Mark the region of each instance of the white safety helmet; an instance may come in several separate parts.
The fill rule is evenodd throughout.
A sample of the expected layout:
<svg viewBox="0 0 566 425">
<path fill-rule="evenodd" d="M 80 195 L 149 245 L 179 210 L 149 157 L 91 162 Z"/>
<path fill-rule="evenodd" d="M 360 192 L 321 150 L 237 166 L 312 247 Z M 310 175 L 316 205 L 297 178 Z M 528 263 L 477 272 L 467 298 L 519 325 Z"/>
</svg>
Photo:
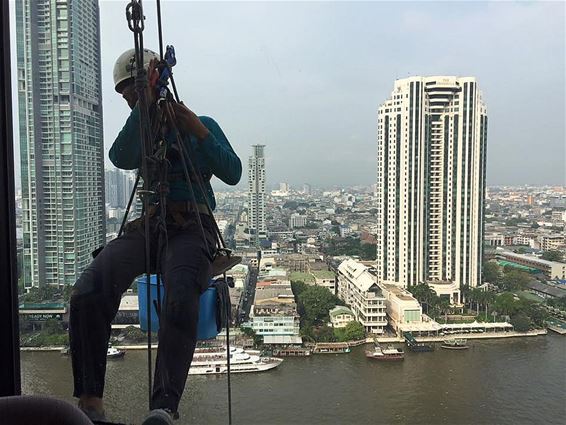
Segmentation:
<svg viewBox="0 0 566 425">
<path fill-rule="evenodd" d="M 119 93 L 121 93 L 128 80 L 135 78 L 136 73 L 135 54 L 135 49 L 129 49 L 119 56 L 115 63 L 113 71 L 113 78 L 115 86 L 115 90 Z M 153 51 L 148 49 L 144 49 L 143 57 L 144 59 L 144 68 L 148 68 L 150 60 L 155 59 L 160 60 L 159 55 Z"/>
</svg>

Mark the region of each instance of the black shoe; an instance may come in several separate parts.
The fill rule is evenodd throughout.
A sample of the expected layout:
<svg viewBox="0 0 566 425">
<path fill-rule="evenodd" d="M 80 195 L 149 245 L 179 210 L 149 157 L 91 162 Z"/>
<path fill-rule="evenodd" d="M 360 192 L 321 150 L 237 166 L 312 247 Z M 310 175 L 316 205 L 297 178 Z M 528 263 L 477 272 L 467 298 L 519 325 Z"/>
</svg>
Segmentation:
<svg viewBox="0 0 566 425">
<path fill-rule="evenodd" d="M 174 425 L 173 420 L 179 418 L 178 412 L 173 412 L 169 409 L 153 409 L 144 420 L 141 425 Z"/>
<path fill-rule="evenodd" d="M 231 255 L 217 254 L 214 259 L 211 266 L 212 270 L 212 277 L 220 275 L 234 267 L 236 265 L 242 262 L 242 257 L 240 256 Z"/>
<path fill-rule="evenodd" d="M 88 407 L 83 407 L 79 406 L 79 409 L 94 423 L 106 423 L 107 419 L 104 411 L 100 412 L 101 411 Z"/>
</svg>

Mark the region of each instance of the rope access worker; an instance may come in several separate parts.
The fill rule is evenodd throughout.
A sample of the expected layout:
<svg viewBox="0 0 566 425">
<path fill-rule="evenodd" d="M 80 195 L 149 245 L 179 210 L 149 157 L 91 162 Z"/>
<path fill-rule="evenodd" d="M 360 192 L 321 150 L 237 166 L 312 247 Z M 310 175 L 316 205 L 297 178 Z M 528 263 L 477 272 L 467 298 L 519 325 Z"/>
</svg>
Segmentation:
<svg viewBox="0 0 566 425">
<path fill-rule="evenodd" d="M 178 177 L 181 167 L 178 155 L 170 148 L 167 153 L 170 164 L 168 179 L 170 188 L 166 204 L 167 246 L 160 265 L 166 294 L 160 317 L 159 342 L 150 408 L 153 415 L 167 415 L 172 418 L 178 418 L 178 405 L 184 389 L 197 338 L 197 326 L 200 294 L 206 290 L 210 278 L 212 257 L 206 248 L 215 246 L 213 219 L 208 212 L 202 192 L 194 189 L 198 205 L 191 203 L 187 181 Z M 104 388 L 107 350 L 112 321 L 118 310 L 122 294 L 126 291 L 136 277 L 145 272 L 145 241 L 143 220 L 128 223 L 125 233 L 108 243 L 83 272 L 74 286 L 70 306 L 70 343 L 74 381 L 74 396 L 79 398 L 78 406 L 94 421 L 105 421 L 102 398 Z M 182 134 L 183 143 L 191 149 L 193 166 L 203 177 L 204 189 L 211 210 L 215 208 L 215 197 L 209 181 L 213 174 L 228 185 L 235 185 L 240 181 L 242 170 L 241 162 L 218 124 L 210 117 L 198 116 L 182 104 L 173 103 L 176 124 Z M 135 88 L 135 50 L 131 49 L 118 56 L 113 73 L 115 89 L 128 102 L 131 112 L 109 152 L 110 161 L 119 168 L 129 170 L 141 168 L 140 111 L 137 104 L 138 97 Z M 159 55 L 144 48 L 144 64 L 150 76 L 159 60 Z M 154 232 L 151 237 L 152 268 L 155 267 L 156 238 Z M 164 134 L 168 145 L 173 142 L 170 129 Z M 148 105 L 152 104 L 156 96 L 148 92 Z M 206 241 L 195 214 L 200 215 Z M 158 208 L 150 209 L 150 214 L 159 215 Z"/>
</svg>

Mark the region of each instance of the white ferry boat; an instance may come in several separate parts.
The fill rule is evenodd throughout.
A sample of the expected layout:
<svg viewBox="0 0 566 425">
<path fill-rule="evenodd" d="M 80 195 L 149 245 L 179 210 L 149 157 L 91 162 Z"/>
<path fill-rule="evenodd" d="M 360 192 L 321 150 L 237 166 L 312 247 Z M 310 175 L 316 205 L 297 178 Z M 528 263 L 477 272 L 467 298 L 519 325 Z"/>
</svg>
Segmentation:
<svg viewBox="0 0 566 425">
<path fill-rule="evenodd" d="M 366 351 L 366 357 L 369 358 L 385 361 L 402 360 L 404 359 L 404 350 L 391 346 L 386 347 L 388 348 L 383 348 L 378 344 L 376 344 L 373 351 Z"/>
<path fill-rule="evenodd" d="M 259 372 L 269 370 L 278 366 L 284 360 L 277 358 L 260 356 L 258 351 L 249 352 L 239 347 L 230 347 L 230 373 Z M 189 371 L 189 375 L 198 375 L 221 374 L 227 373 L 227 356 L 226 347 L 220 347 L 216 348 L 196 348 Z"/>
<path fill-rule="evenodd" d="M 107 350 L 107 358 L 112 359 L 116 358 L 120 358 L 124 357 L 126 351 L 117 349 L 111 346 L 109 346 Z"/>
</svg>

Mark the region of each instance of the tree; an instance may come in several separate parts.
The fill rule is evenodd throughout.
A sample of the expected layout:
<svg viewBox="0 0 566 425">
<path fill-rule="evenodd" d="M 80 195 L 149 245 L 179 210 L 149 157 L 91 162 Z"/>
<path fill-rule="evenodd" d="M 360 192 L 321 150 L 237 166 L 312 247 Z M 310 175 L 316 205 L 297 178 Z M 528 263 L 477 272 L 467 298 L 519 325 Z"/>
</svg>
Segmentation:
<svg viewBox="0 0 566 425">
<path fill-rule="evenodd" d="M 304 313 L 302 319 L 314 325 L 325 325 L 329 320 L 329 310 L 333 308 L 336 304 L 336 298 L 327 288 L 319 286 L 310 286 L 300 293 L 298 302 L 303 305 Z"/>
<path fill-rule="evenodd" d="M 294 296 L 298 298 L 303 291 L 309 287 L 302 281 L 291 281 L 291 286 Z"/>
<path fill-rule="evenodd" d="M 544 251 L 541 257 L 543 259 L 549 261 L 561 262 L 564 260 L 564 256 L 562 252 L 557 250 Z"/>
<path fill-rule="evenodd" d="M 46 335 L 55 335 L 60 334 L 64 332 L 60 321 L 56 319 L 52 318 L 48 318 L 50 319 L 47 319 L 43 326 L 42 332 Z"/>
<path fill-rule="evenodd" d="M 509 291 L 520 290 L 524 289 L 531 279 L 531 277 L 526 273 L 515 269 L 511 269 L 506 271 L 503 277 L 500 281 L 498 285 L 500 287 L 504 290 Z"/>
<path fill-rule="evenodd" d="M 425 283 L 421 283 L 421 284 L 409 287 L 408 289 L 418 301 L 422 304 L 426 306 L 425 312 L 428 316 L 429 312 L 429 308 L 433 309 L 440 303 L 440 298 L 436 294 L 436 292 Z"/>
<path fill-rule="evenodd" d="M 566 296 L 564 296 L 559 298 L 549 299 L 546 301 L 547 305 L 557 308 L 561 310 L 566 310 Z"/>
<path fill-rule="evenodd" d="M 440 313 L 445 315 L 445 323 L 447 323 L 447 315 L 451 308 L 450 305 L 450 301 L 448 298 L 444 297 L 440 297 L 439 303 L 438 304 L 438 308 Z"/>
<path fill-rule="evenodd" d="M 362 260 L 376 260 L 377 244 L 365 243 L 361 245 L 361 254 L 360 256 Z"/>
<path fill-rule="evenodd" d="M 481 304 L 485 306 L 485 312 L 486 320 L 488 317 L 488 308 L 495 300 L 495 295 L 493 292 L 489 291 L 482 291 L 482 294 L 480 298 Z"/>
<path fill-rule="evenodd" d="M 65 296 L 69 296 L 71 286 L 62 287 L 55 285 L 46 284 L 38 287 L 32 287 L 29 292 L 21 296 L 21 301 L 29 303 L 38 303 L 42 302 L 63 300 L 66 301 Z"/>
<path fill-rule="evenodd" d="M 512 317 L 511 318 L 511 323 L 516 331 L 521 332 L 525 332 L 529 330 L 530 328 L 531 321 L 530 320 L 526 315 L 522 314 L 519 314 Z"/>
<path fill-rule="evenodd" d="M 356 321 L 352 321 L 347 324 L 344 329 L 343 334 L 344 341 L 356 341 L 365 338 L 365 332 L 364 328 L 362 324 Z"/>
<path fill-rule="evenodd" d="M 512 316 L 516 314 L 519 308 L 520 300 L 516 300 L 516 296 L 513 293 L 507 292 L 497 296 L 494 303 L 496 312 L 497 310 L 500 315 L 505 315 Z"/>
<path fill-rule="evenodd" d="M 313 329 L 313 333 L 314 339 L 318 342 L 335 342 L 337 338 L 336 337 L 332 328 L 328 326 L 324 325 L 322 326 L 314 327 Z"/>
<path fill-rule="evenodd" d="M 492 261 L 488 261 L 483 264 L 483 277 L 484 282 L 488 282 L 497 285 L 500 280 L 502 275 L 501 268 L 497 263 Z"/>
<path fill-rule="evenodd" d="M 479 310 L 481 294 L 481 290 L 477 288 L 473 288 L 468 292 L 467 299 L 469 301 L 470 307 L 471 309 L 474 303 L 476 306 L 476 315 L 479 315 Z"/>
<path fill-rule="evenodd" d="M 133 326 L 128 326 L 123 330 L 121 334 L 124 338 L 126 341 L 131 342 L 139 343 L 143 342 L 147 340 L 147 334 L 140 329 Z"/>
<path fill-rule="evenodd" d="M 283 208 L 285 208 L 293 210 L 297 209 L 298 206 L 298 202 L 296 201 L 287 201 L 283 206 Z"/>
<path fill-rule="evenodd" d="M 524 303 L 524 307 L 522 311 L 529 317 L 531 321 L 534 326 L 540 328 L 544 327 L 547 320 L 549 316 L 548 312 L 543 308 L 542 308 L 540 304 L 534 301 L 526 300 Z"/>
</svg>

